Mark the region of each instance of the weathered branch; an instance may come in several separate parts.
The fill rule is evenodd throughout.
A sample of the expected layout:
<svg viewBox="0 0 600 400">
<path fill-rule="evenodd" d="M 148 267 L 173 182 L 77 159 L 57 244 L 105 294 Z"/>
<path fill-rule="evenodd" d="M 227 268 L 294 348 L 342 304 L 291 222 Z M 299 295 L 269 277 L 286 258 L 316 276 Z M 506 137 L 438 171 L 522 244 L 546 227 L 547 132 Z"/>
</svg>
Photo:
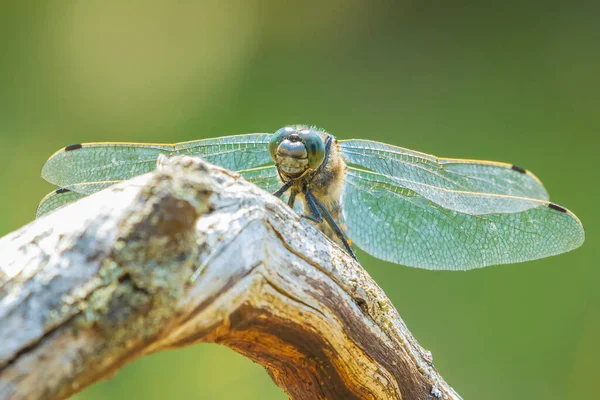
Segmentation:
<svg viewBox="0 0 600 400">
<path fill-rule="evenodd" d="M 352 398 L 395 399 L 460 398 L 432 367 L 430 354 L 417 344 L 389 300 L 360 266 L 310 224 L 297 216 L 284 203 L 230 172 L 190 157 L 163 161 L 156 171 L 85 198 L 0 239 L 0 399 L 66 398 L 99 379 L 107 378 L 128 362 L 151 352 L 202 342 L 221 343 L 263 365 L 274 381 L 294 399 L 347 399 Z M 195 271 L 200 271 L 193 283 L 190 279 Z"/>
</svg>

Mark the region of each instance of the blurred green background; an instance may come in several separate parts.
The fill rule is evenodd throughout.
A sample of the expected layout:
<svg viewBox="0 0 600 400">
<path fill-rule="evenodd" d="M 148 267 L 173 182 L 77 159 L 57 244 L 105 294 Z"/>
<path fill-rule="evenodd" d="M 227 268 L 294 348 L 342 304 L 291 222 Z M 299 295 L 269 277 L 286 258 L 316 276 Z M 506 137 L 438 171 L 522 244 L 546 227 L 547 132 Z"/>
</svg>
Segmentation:
<svg viewBox="0 0 600 400">
<path fill-rule="evenodd" d="M 599 243 L 600 223 L 597 146 L 600 142 L 600 3 L 579 1 L 481 2 L 398 1 L 392 4 L 349 0 L 292 2 L 273 1 L 203 2 L 89 0 L 52 2 L 2 2 L 0 12 L 0 236 L 31 222 L 39 199 L 52 188 L 38 177 L 43 163 L 53 151 L 67 144 L 89 141 L 150 141 L 173 142 L 240 133 L 269 132 L 289 123 L 317 124 L 340 138 L 367 138 L 447 157 L 478 158 L 511 162 L 534 171 L 544 181 L 553 201 L 571 208 L 585 224 L 587 237 L 583 247 L 571 253 L 543 260 L 461 273 L 428 272 L 389 264 L 359 253 L 362 264 L 385 290 L 420 343 L 433 353 L 436 368 L 465 399 L 579 399 L 597 392 L 600 349 Z M 75 397 L 79 400 L 114 398 L 143 399 L 184 398 L 231 399 L 283 399 L 286 395 L 272 383 L 262 368 L 225 347 L 200 345 L 156 354 L 130 364 L 110 380 L 94 385 Z"/>
</svg>

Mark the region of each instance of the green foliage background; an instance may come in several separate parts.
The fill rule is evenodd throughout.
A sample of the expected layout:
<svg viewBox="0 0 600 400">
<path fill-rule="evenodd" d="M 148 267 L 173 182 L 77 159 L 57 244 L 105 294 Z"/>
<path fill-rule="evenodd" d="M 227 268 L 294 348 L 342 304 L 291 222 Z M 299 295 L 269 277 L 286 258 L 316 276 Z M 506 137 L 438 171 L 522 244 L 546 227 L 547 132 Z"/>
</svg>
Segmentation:
<svg viewBox="0 0 600 400">
<path fill-rule="evenodd" d="M 465 399 L 579 399 L 597 393 L 600 320 L 598 251 L 600 228 L 598 171 L 600 60 L 600 3 L 589 1 L 484 2 L 469 0 L 455 2 L 405 1 L 385 3 L 347 0 L 294 2 L 268 1 L 223 2 L 215 0 L 196 2 L 91 0 L 43 2 L 2 2 L 0 12 L 0 236 L 31 222 L 38 200 L 52 188 L 38 177 L 42 164 L 54 150 L 71 143 L 90 141 L 148 141 L 173 142 L 240 133 L 273 131 L 288 123 L 317 124 L 340 138 L 369 138 L 442 156 L 507 161 L 532 170 L 544 181 L 553 201 L 571 208 L 585 224 L 588 239 L 581 249 L 554 258 L 463 273 L 430 272 L 389 264 L 359 253 L 362 264 L 386 291 L 420 343 L 433 352 L 435 366 Z M 284 399 L 284 393 L 273 384 L 261 367 L 221 346 L 204 345 L 152 355 L 127 366 L 110 380 L 94 385 L 75 397 L 79 400 L 114 398 L 143 399 L 184 398 L 247 399 Z"/>
</svg>

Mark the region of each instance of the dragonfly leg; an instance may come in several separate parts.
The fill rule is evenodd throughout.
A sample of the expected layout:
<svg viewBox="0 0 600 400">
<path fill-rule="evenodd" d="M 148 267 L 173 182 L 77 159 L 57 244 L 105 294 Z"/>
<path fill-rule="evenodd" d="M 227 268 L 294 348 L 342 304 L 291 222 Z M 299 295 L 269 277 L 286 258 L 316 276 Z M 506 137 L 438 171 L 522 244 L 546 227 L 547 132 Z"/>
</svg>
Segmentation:
<svg viewBox="0 0 600 400">
<path fill-rule="evenodd" d="M 293 209 L 294 207 L 295 200 L 297 193 L 297 191 L 293 189 L 290 192 L 290 194 L 288 202 L 288 206 Z"/>
<path fill-rule="evenodd" d="M 324 169 L 328 162 L 331 147 L 332 143 L 332 136 L 328 135 L 326 140 L 325 147 L 325 156 L 322 163 L 321 164 L 314 172 L 312 176 L 309 181 L 309 183 Z"/>
<path fill-rule="evenodd" d="M 315 201 L 316 200 L 312 194 L 308 189 L 304 188 L 303 193 L 305 196 L 306 202 L 310 212 L 310 214 L 302 214 L 302 218 L 303 217 L 317 223 L 321 223 L 323 221 L 323 217 Z"/>
<path fill-rule="evenodd" d="M 318 170 L 319 172 L 327 165 L 330 153 L 332 142 L 332 136 L 328 135 L 325 145 L 325 156 L 323 161 L 319 167 Z"/>
<path fill-rule="evenodd" d="M 273 195 L 279 198 L 280 197 L 291 187 L 292 183 L 292 181 L 287 181 L 289 182 L 284 183 L 284 185 L 279 189 L 275 192 L 274 191 Z"/>
<path fill-rule="evenodd" d="M 333 230 L 336 235 L 342 242 L 344 246 L 347 251 L 354 259 L 358 261 L 346 236 L 342 230 L 338 225 L 325 206 L 321 201 L 314 197 L 308 190 L 306 197 L 308 198 L 310 197 L 319 209 L 322 215 L 329 225 Z"/>
</svg>

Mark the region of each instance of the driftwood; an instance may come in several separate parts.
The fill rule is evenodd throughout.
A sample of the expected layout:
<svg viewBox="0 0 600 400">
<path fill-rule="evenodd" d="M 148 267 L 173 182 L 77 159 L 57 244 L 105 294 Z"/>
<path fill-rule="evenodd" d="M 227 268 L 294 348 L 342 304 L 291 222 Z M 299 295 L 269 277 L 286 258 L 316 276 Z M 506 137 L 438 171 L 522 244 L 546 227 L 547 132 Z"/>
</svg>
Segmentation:
<svg viewBox="0 0 600 400">
<path fill-rule="evenodd" d="M 159 162 L 159 169 L 83 199 L 0 239 L 0 399 L 64 399 L 94 382 L 109 377 L 125 364 L 148 353 L 204 342 L 221 343 L 263 365 L 276 383 L 295 399 L 348 399 L 353 398 L 392 399 L 460 399 L 434 369 L 430 353 L 419 347 L 391 303 L 360 265 L 282 202 L 233 173 L 194 158 L 181 157 Z"/>
</svg>

